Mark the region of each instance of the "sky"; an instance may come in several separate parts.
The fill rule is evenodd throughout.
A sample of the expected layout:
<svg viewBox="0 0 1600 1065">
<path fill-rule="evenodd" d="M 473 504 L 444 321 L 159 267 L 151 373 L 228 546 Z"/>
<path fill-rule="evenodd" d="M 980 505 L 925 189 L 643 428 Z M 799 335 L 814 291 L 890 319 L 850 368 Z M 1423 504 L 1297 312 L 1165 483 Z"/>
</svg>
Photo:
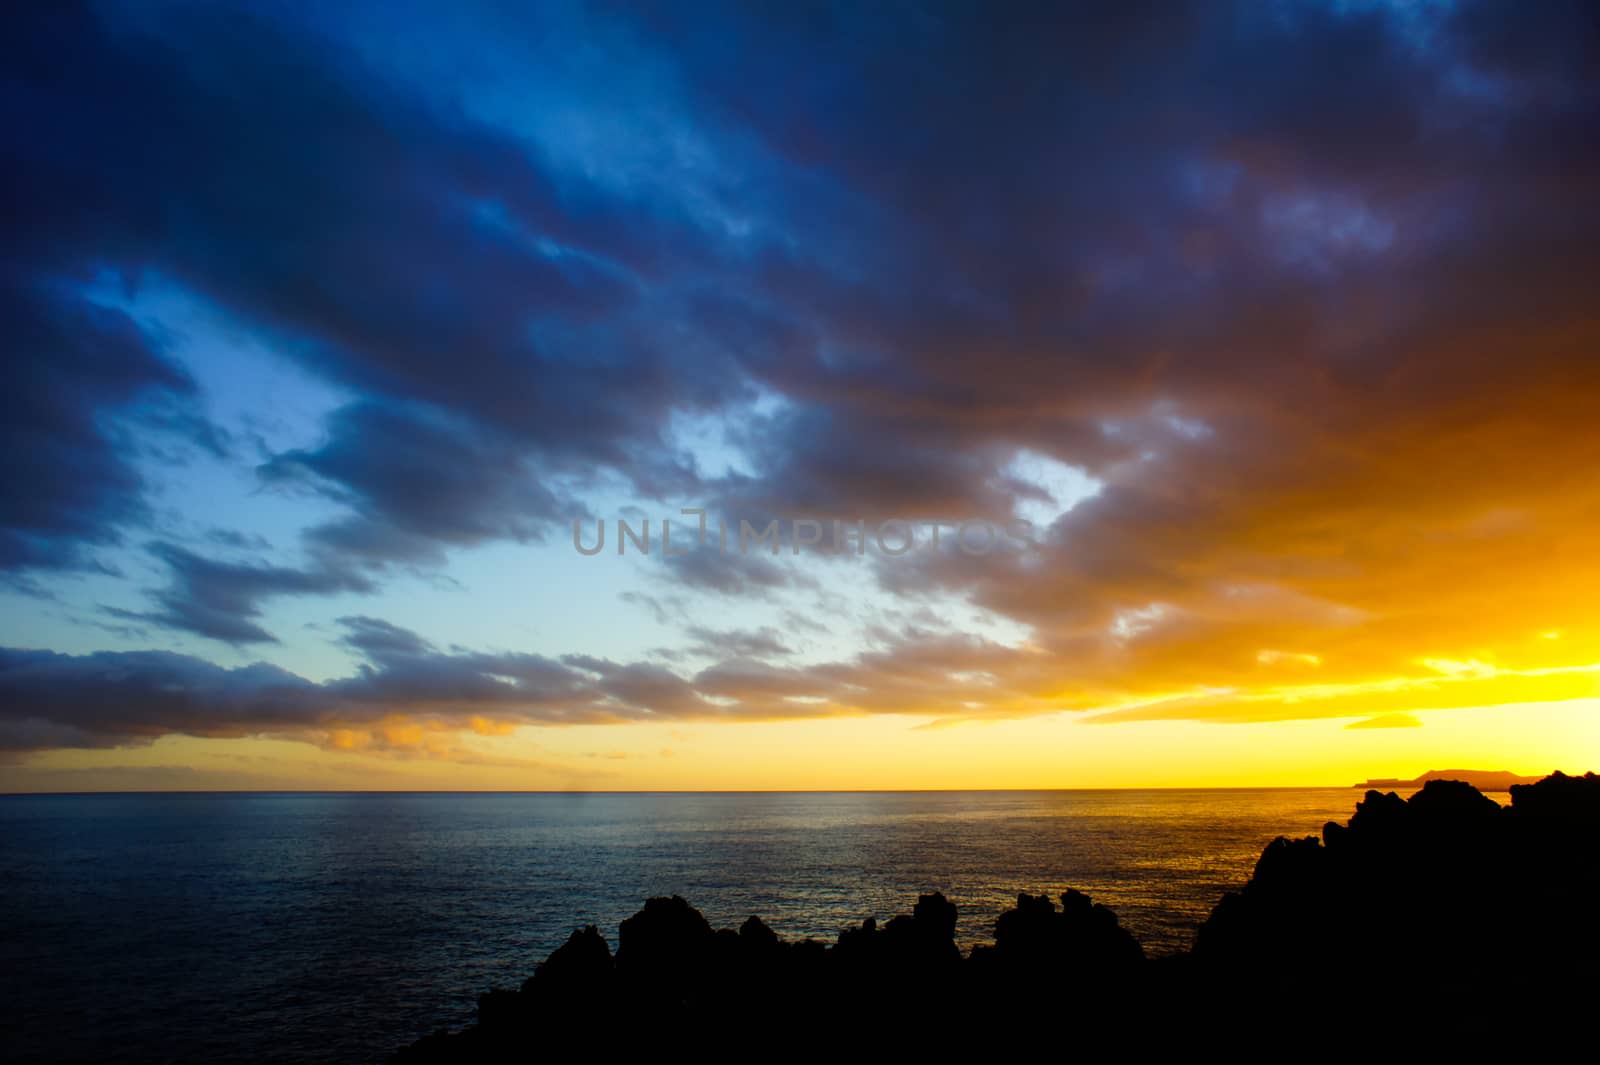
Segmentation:
<svg viewBox="0 0 1600 1065">
<path fill-rule="evenodd" d="M 800 789 L 1334 785 L 1440 769 L 1600 769 L 1600 61 L 1593 5 L 1426 2 L 1070 4 L 430 4 L 383 3 L 37 4 L 12 12 L 0 48 L 0 332 L 7 371 L 0 420 L 0 791 L 160 789 Z"/>
</svg>

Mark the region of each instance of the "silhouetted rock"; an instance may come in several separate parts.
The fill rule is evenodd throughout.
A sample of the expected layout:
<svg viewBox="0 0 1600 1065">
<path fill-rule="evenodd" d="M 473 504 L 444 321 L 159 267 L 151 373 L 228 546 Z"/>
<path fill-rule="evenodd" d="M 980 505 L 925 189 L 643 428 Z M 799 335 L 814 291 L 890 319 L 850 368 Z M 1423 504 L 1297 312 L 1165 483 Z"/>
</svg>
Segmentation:
<svg viewBox="0 0 1600 1065">
<path fill-rule="evenodd" d="M 525 992 L 549 990 L 553 993 L 567 993 L 590 990 L 603 986 L 613 976 L 613 959 L 608 943 L 593 924 L 571 934 L 568 940 L 535 969 L 535 975 L 522 985 Z"/>
<path fill-rule="evenodd" d="M 960 964 L 961 954 L 954 940 L 958 908 L 940 892 L 920 896 L 910 916 L 901 915 L 890 920 L 884 930 L 886 949 L 900 967 L 913 967 L 925 974 L 937 974 Z"/>
<path fill-rule="evenodd" d="M 1591 771 L 1582 777 L 1572 777 L 1558 771 L 1535 783 L 1512 786 L 1509 791 L 1511 798 L 1510 812 L 1519 823 L 1541 820 L 1590 828 L 1600 825 L 1600 777 Z"/>
<path fill-rule="evenodd" d="M 1265 847 L 1247 884 L 1225 895 L 1197 933 L 1192 954 L 1150 962 L 1110 909 L 1069 888 L 1059 899 L 1023 893 L 995 922 L 994 941 L 963 958 L 954 941 L 957 907 L 939 892 L 920 896 L 911 913 L 842 929 L 835 944 L 785 942 L 757 916 L 718 932 L 682 897 L 654 898 L 621 924 L 615 957 L 594 925 L 573 933 L 517 992 L 493 991 L 480 997 L 478 1025 L 458 1034 L 428 1036 L 395 1056 L 401 1062 L 511 1061 L 551 1052 L 725 1050 L 751 1056 L 833 1052 L 780 1034 L 825 1021 L 829 1046 L 949 1055 L 957 1046 L 991 1053 L 1009 1038 L 1054 1035 L 1064 1010 L 1075 1019 L 1074 1047 L 1120 1048 L 1143 1017 L 1160 1018 L 1157 1029 L 1140 1028 L 1141 1043 L 1172 1046 L 1193 1037 L 1302 1042 L 1305 1010 L 1330 1011 L 1315 1032 L 1319 1048 L 1363 1049 L 1381 1035 L 1474 1038 L 1530 1027 L 1549 1030 L 1588 1016 L 1600 933 L 1600 779 L 1591 774 L 1515 786 L 1504 809 L 1464 782 L 1433 779 L 1409 799 L 1369 790 L 1346 825 L 1327 823 L 1321 838 L 1277 839 Z"/>
<path fill-rule="evenodd" d="M 620 924 L 616 969 L 625 977 L 643 980 L 669 980 L 686 977 L 699 971 L 710 954 L 714 932 L 701 913 L 676 894 L 670 898 L 654 898 L 647 900 L 644 909 Z"/>
<path fill-rule="evenodd" d="M 1115 978 L 1144 960 L 1143 950 L 1135 938 L 1120 925 L 1110 908 L 1093 903 L 1088 896 L 1070 889 L 1062 895 L 1060 911 L 1047 895 L 1018 894 L 1016 907 L 1000 915 L 995 924 L 995 947 L 986 961 L 993 969 L 1029 979 L 1049 977 L 1052 981 Z"/>
<path fill-rule="evenodd" d="M 1429 973 L 1413 993 L 1436 999 L 1480 993 L 1486 980 L 1505 993 L 1538 983 L 1575 958 L 1592 958 L 1599 943 L 1592 901 L 1600 892 L 1595 865 L 1600 848 L 1600 779 L 1556 777 L 1512 789 L 1512 806 L 1501 807 L 1464 782 L 1432 780 L 1409 799 L 1369 791 L 1346 826 L 1326 825 L 1322 840 L 1277 840 L 1267 847 L 1244 889 L 1225 896 L 1196 935 L 1195 957 L 1235 981 L 1307 990 L 1338 988 L 1378 973 Z"/>
<path fill-rule="evenodd" d="M 778 949 L 780 943 L 777 934 L 764 923 L 758 915 L 751 915 L 741 926 L 738 933 L 741 942 L 747 950 L 757 953 Z"/>
</svg>

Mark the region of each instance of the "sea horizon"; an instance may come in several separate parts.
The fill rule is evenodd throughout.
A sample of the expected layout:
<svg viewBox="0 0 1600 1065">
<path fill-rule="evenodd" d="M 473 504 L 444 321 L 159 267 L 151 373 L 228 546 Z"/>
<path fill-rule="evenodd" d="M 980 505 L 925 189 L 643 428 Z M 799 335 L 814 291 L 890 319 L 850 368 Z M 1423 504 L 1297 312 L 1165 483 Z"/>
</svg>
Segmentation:
<svg viewBox="0 0 1600 1065">
<path fill-rule="evenodd" d="M 832 942 L 843 928 L 904 912 L 922 893 L 941 891 L 958 909 L 956 938 L 964 949 L 992 937 L 993 922 L 1021 893 L 1083 891 L 1111 907 L 1154 957 L 1182 952 L 1223 894 L 1242 887 L 1264 846 L 1279 835 L 1304 836 L 1350 816 L 1362 792 L 1348 787 L 791 792 L 192 791 L 16 794 L 0 803 L 0 861 L 6 884 L 0 919 L 18 932 L 0 951 L 0 969 L 31 975 L 9 991 L 41 1047 L 115 1062 L 119 1038 L 175 1056 L 222 1062 L 373 1060 L 434 1030 L 470 1023 L 479 993 L 518 985 L 575 930 L 594 923 L 613 944 L 618 924 L 651 897 L 681 895 L 718 927 L 733 927 L 755 913 L 787 939 Z M 339 1017 L 369 1017 L 362 1031 L 346 1031 Z M 100 1018 L 81 1032 L 72 1017 Z"/>
<path fill-rule="evenodd" d="M 269 795 L 304 796 L 333 795 L 503 795 L 599 796 L 732 795 L 844 795 L 979 794 L 1170 791 L 1174 792 L 1299 791 L 1354 790 L 1368 786 L 1364 783 L 1346 784 L 1270 785 L 1151 785 L 987 788 L 846 788 L 824 789 L 570 789 L 257 789 L 150 789 L 0 792 L 0 798 L 40 796 Z M 1409 783 L 1386 785 L 1391 791 L 1415 790 L 1419 785 Z M 1478 788 L 1486 794 L 1506 794 L 1506 789 Z"/>
</svg>

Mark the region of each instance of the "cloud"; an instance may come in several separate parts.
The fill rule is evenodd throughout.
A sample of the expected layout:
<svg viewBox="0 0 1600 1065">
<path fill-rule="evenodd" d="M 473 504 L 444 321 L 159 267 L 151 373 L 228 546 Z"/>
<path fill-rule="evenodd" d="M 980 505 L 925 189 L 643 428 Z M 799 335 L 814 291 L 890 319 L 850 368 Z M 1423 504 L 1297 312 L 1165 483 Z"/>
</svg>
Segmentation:
<svg viewBox="0 0 1600 1065">
<path fill-rule="evenodd" d="M 466 731 L 495 735 L 519 725 L 619 724 L 650 721 L 752 721 L 904 710 L 909 692 L 924 697 L 916 713 L 950 712 L 967 696 L 962 684 L 995 690 L 982 678 L 952 684 L 889 651 L 815 670 L 769 666 L 747 658 L 730 659 L 688 678 L 652 662 L 618 662 L 590 655 L 545 656 L 510 652 L 440 651 L 414 633 L 379 619 L 351 615 L 340 620 L 344 642 L 366 660 L 352 675 L 316 683 L 262 662 L 228 669 L 189 655 L 162 652 L 102 652 L 74 656 L 41 650 L 0 649 L 0 751 L 137 745 L 171 734 L 211 737 L 269 736 L 296 739 L 342 750 L 409 749 L 460 752 L 450 733 Z M 937 660 L 948 670 L 985 664 L 1002 651 L 968 638 L 908 649 L 922 664 Z"/>
<path fill-rule="evenodd" d="M 148 742 L 173 732 L 199 736 L 232 737 L 298 727 L 314 720 L 324 707 L 315 684 L 263 663 L 228 670 L 193 657 L 163 652 L 103 652 L 79 657 L 44 651 L 7 649 L 0 653 L 0 704 L 0 749 L 21 750 L 49 747 L 93 747 Z"/>
<path fill-rule="evenodd" d="M 738 550 L 736 539 L 730 534 L 730 549 L 725 553 L 714 546 L 696 547 L 681 556 L 661 556 L 660 560 L 669 580 L 685 589 L 731 596 L 764 597 L 779 589 L 812 586 L 815 582 L 802 569 L 779 556 L 763 557 L 760 547 L 753 544 L 745 551 Z"/>
<path fill-rule="evenodd" d="M 131 435 L 136 427 L 210 446 L 205 427 L 188 412 L 195 388 L 189 376 L 166 358 L 159 342 L 124 314 L 88 301 L 70 283 L 29 275 L 9 258 L 0 261 L 0 334 L 7 348 L 8 384 L 0 398 L 0 445 L 8 459 L 0 471 L 0 569 L 71 568 L 93 565 L 93 547 L 115 544 L 127 530 L 147 521 L 150 513 Z"/>
<path fill-rule="evenodd" d="M 416 657 L 432 653 L 434 647 L 415 633 L 378 618 L 359 615 L 340 617 L 339 624 L 346 630 L 342 642 L 372 661 L 379 662 Z"/>
<path fill-rule="evenodd" d="M 281 453 L 259 468 L 266 482 L 313 488 L 349 506 L 350 516 L 309 530 L 308 539 L 314 547 L 361 562 L 438 560 L 441 548 L 501 540 L 526 541 L 542 537 L 551 524 L 584 512 L 582 505 L 559 495 L 540 481 L 539 471 L 528 455 L 502 434 L 451 417 L 433 408 L 366 401 L 341 408 L 330 417 L 329 440 L 317 449 Z"/>
<path fill-rule="evenodd" d="M 232 643 L 264 642 L 263 602 L 376 588 L 391 564 L 443 564 L 454 548 L 537 539 L 599 497 L 698 503 L 722 513 L 1001 519 L 1043 502 L 1017 464 L 1074 469 L 1099 490 L 1057 511 L 1032 551 L 926 555 L 861 569 L 888 596 L 964 601 L 1027 632 L 1025 645 L 931 634 L 891 640 L 845 662 L 783 668 L 766 661 L 788 642 L 706 629 L 718 661 L 694 677 L 596 656 L 447 654 L 361 621 L 348 636 L 368 668 L 311 694 L 317 714 L 507 709 L 529 722 L 899 711 L 944 716 L 1075 712 L 1101 722 L 1179 718 L 1227 722 L 1358 715 L 1592 692 L 1600 570 L 1587 532 L 1600 515 L 1597 334 L 1590 280 L 1600 271 L 1600 154 L 1593 146 L 1592 5 L 1263 5 L 1167 4 L 1159 14 L 867 10 L 807 21 L 761 7 L 655 8 L 547 41 L 575 82 L 523 126 L 499 125 L 287 18 L 203 11 L 150 20 L 65 4 L 29 9 L 6 39 L 6 334 L 29 336 L 28 395 L 0 430 L 20 463 L 0 486 L 0 563 L 61 566 L 139 522 L 147 500 L 105 417 L 181 425 L 194 387 L 128 319 L 84 305 L 63 280 L 164 278 L 352 397 L 326 418 L 324 439 L 267 457 L 262 482 L 334 501 L 341 516 L 304 530 L 304 567 L 220 562 L 162 547 L 171 580 L 147 618 Z M 815 578 L 791 560 L 700 551 L 667 563 L 657 616 L 706 594 L 766 600 Z M 652 108 L 617 102 L 570 52 L 605 54 L 625 39 Z M 683 413 L 721 423 L 733 461 L 711 474 L 671 436 Z M 669 166 L 596 165 L 663 146 Z M 1418 667 L 1426 661 L 1493 664 L 1460 677 Z M 1527 647 L 1525 633 L 1557 629 L 1564 639 Z"/>
<path fill-rule="evenodd" d="M 630 203 L 563 180 L 518 139 L 436 108 L 371 71 L 326 38 L 244 11 L 171 10 L 155 24 L 77 4 L 29 11 L 8 36 L 8 195 L 14 267 L 27 281 L 58 274 L 160 277 L 363 397 L 333 416 L 327 445 L 280 455 L 264 467 L 270 477 L 303 476 L 353 505 L 352 520 L 317 531 L 322 542 L 380 558 L 425 556 L 440 546 L 492 537 L 522 538 L 557 511 L 556 500 L 529 471 L 576 473 L 602 464 L 662 489 L 686 483 L 690 474 L 660 453 L 661 433 L 673 409 L 713 407 L 744 386 L 703 350 L 656 342 L 648 332 L 675 313 L 655 296 L 678 256 L 716 257 L 696 223 L 662 203 Z M 154 385 L 181 386 L 145 357 L 105 394 L 75 385 L 73 402 L 94 410 L 135 391 L 140 364 Z M 104 487 L 125 507 L 133 491 L 125 475 Z M 70 146 L 33 135 L 42 128 L 72 130 Z M 463 506 L 448 513 L 430 505 L 429 491 Z M 419 480 L 396 476 L 405 461 Z"/>
<path fill-rule="evenodd" d="M 793 650 L 776 628 L 766 626 L 753 630 L 717 630 L 702 626 L 690 626 L 685 633 L 694 641 L 693 650 L 719 658 L 765 658 L 782 657 L 792 654 Z"/>
<path fill-rule="evenodd" d="M 152 543 L 149 550 L 168 567 L 169 585 L 153 593 L 156 609 L 144 612 L 117 611 L 117 616 L 147 621 L 234 645 L 277 642 L 275 637 L 255 622 L 266 600 L 284 596 L 312 596 L 370 592 L 376 586 L 362 574 L 321 567 L 307 569 L 214 560 L 169 543 Z"/>
<path fill-rule="evenodd" d="M 1421 727 L 1424 722 L 1410 714 L 1386 714 L 1353 722 L 1344 727 L 1348 729 L 1380 729 Z"/>
</svg>

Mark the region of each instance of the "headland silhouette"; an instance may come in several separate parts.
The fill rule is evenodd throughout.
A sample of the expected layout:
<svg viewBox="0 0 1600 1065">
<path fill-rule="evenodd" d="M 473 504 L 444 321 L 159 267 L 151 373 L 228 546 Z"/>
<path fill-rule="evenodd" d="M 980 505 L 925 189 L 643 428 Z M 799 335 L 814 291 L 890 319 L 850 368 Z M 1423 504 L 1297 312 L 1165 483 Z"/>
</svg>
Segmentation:
<svg viewBox="0 0 1600 1065">
<path fill-rule="evenodd" d="M 1521 775 L 1502 770 L 1495 771 L 1477 770 L 1449 769 L 1445 770 L 1430 770 L 1412 779 L 1390 778 L 1374 778 L 1352 786 L 1366 790 L 1404 788 L 1419 788 L 1434 780 L 1456 781 L 1469 784 L 1480 790 L 1502 792 L 1507 791 L 1511 786 L 1537 783 L 1541 777 Z"/>
</svg>

